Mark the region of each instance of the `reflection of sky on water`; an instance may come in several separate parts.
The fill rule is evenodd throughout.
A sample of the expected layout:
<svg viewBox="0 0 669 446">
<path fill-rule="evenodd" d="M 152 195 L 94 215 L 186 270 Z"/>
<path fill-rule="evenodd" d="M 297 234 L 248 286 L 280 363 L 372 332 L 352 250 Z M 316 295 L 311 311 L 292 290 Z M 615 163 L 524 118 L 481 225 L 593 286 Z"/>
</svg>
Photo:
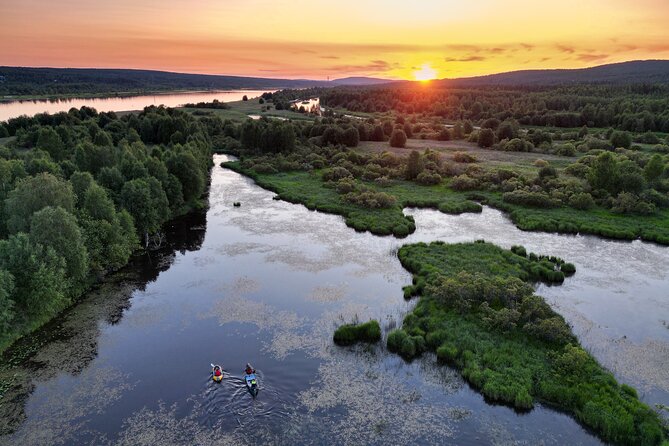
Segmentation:
<svg viewBox="0 0 669 446">
<path fill-rule="evenodd" d="M 396 355 L 388 355 L 382 345 L 341 349 L 330 341 L 337 325 L 355 320 L 379 319 L 385 331 L 397 325 L 413 303 L 403 301 L 401 287 L 412 279 L 395 258 L 400 244 L 438 239 L 451 242 L 485 239 L 507 247 L 521 243 L 533 252 L 557 255 L 577 264 L 577 274 L 558 287 L 539 286 L 539 290 L 571 323 L 587 348 L 624 380 L 642 386 L 642 395 L 650 401 L 666 400 L 667 380 L 665 363 L 669 331 L 660 320 L 669 318 L 666 298 L 668 249 L 646 243 L 605 241 L 597 238 L 520 232 L 500 213 L 487 207 L 482 214 L 451 216 L 428 210 L 406 210 L 416 218 L 417 232 L 403 240 L 354 232 L 337 216 L 309 211 L 303 207 L 272 200 L 273 195 L 233 172 L 214 167 L 205 239 L 198 251 L 177 253 L 172 266 L 132 296 L 129 309 L 115 326 L 100 322 L 93 336 L 99 340 L 96 353 L 81 371 L 68 375 L 55 373 L 38 380 L 26 406 L 27 419 L 13 437 L 0 438 L 0 443 L 17 440 L 65 443 L 92 441 L 97 443 L 150 444 L 160 437 L 170 443 L 264 443 L 399 444 L 415 442 L 465 444 L 497 443 L 598 444 L 571 418 L 540 406 L 522 416 L 507 407 L 487 405 L 451 368 L 437 366 L 431 354 L 408 365 Z M 256 401 L 243 388 L 242 368 L 247 361 L 257 367 L 262 387 Z M 208 377 L 210 362 L 221 363 L 227 373 L 223 383 L 216 385 Z M 38 419 L 51 410 L 63 429 L 39 430 Z M 48 361 L 48 347 L 38 355 L 59 368 L 58 361 Z M 62 342 L 86 343 L 86 337 Z M 109 372 L 110 380 L 92 380 Z M 87 414 L 69 408 L 79 404 Z M 68 357 L 67 348 L 53 349 Z"/>
</svg>

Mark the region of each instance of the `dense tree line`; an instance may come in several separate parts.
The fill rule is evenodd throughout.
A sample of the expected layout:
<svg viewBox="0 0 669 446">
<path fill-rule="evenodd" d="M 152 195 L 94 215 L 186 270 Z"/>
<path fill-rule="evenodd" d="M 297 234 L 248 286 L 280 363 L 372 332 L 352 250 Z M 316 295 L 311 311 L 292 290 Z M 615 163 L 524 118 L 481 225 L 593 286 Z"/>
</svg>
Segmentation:
<svg viewBox="0 0 669 446">
<path fill-rule="evenodd" d="M 112 113 L 98 113 L 90 108 L 84 107 L 53 115 L 43 114 L 9 120 L 3 128 L 15 138 L 0 150 L 0 345 L 4 346 L 15 337 L 43 323 L 85 291 L 97 277 L 126 264 L 134 249 L 150 246 L 152 237 L 168 219 L 201 205 L 200 199 L 205 191 L 211 162 L 210 141 L 206 125 L 187 113 L 160 107 L 148 107 L 143 112 L 119 117 Z"/>
<path fill-rule="evenodd" d="M 405 114 L 423 114 L 437 116 L 451 120 L 471 120 L 480 124 L 491 117 L 502 121 L 512 118 L 524 125 L 564 127 L 613 127 L 617 129 L 636 132 L 669 132 L 669 89 L 665 86 L 585 86 L 533 88 L 511 87 L 485 87 L 462 89 L 426 88 L 409 85 L 387 87 L 342 87 L 320 91 L 321 103 L 327 107 L 344 108 L 351 111 L 372 113 L 393 111 Z"/>
</svg>

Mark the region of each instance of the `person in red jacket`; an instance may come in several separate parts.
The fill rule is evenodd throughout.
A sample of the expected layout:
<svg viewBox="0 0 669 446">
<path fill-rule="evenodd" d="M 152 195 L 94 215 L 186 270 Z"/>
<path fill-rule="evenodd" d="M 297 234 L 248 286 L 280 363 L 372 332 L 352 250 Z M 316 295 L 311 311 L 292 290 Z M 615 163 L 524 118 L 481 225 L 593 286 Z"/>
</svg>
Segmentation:
<svg viewBox="0 0 669 446">
<path fill-rule="evenodd" d="M 246 365 L 245 372 L 247 375 L 254 374 L 255 374 L 255 369 L 253 369 L 251 365 L 248 362 Z"/>
</svg>

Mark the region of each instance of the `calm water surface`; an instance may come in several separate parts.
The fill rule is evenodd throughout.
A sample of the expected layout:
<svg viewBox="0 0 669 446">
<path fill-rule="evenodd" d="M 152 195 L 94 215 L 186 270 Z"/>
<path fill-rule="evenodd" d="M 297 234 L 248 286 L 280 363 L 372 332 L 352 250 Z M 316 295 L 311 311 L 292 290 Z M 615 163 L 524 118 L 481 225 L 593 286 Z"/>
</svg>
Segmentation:
<svg viewBox="0 0 669 446">
<path fill-rule="evenodd" d="M 98 112 L 140 110 L 147 106 L 154 105 L 164 105 L 168 107 L 178 107 L 187 103 L 212 102 L 215 98 L 222 102 L 240 101 L 245 94 L 250 98 L 260 96 L 265 90 L 231 90 L 229 91 L 203 92 L 191 92 L 120 97 L 80 99 L 38 100 L 26 100 L 4 103 L 0 103 L 0 121 L 2 121 L 22 115 L 32 116 L 38 113 L 47 112 L 51 114 L 66 111 L 73 107 L 78 108 L 82 106 L 94 107 Z"/>
<path fill-rule="evenodd" d="M 588 237 L 519 232 L 500 212 L 486 208 L 482 214 L 451 216 L 428 210 L 406 210 L 416 218 L 417 232 L 404 240 L 353 232 L 340 217 L 313 212 L 301 206 L 273 200 L 273 195 L 236 173 L 217 167 L 226 156 L 215 156 L 208 212 L 177 221 L 168 231 L 172 245 L 161 252 L 141 256 L 35 337 L 44 343 L 31 358 L 10 371 L 16 382 L 0 406 L 0 444 L 417 444 L 600 444 L 570 417 L 539 405 L 529 413 L 517 413 L 507 407 L 488 404 L 449 368 L 438 366 L 430 355 L 409 364 L 384 350 L 383 343 L 372 347 L 338 348 L 331 343 L 333 328 L 345 322 L 378 318 L 386 332 L 397 325 L 413 303 L 403 301 L 401 287 L 412 279 L 395 258 L 397 249 L 402 243 L 437 240 L 456 242 L 483 238 L 506 247 L 521 243 L 533 251 L 561 256 L 577 264 L 577 274 L 558 287 L 539 286 L 539 291 L 569 320 L 587 348 L 620 379 L 638 386 L 645 401 L 668 404 L 669 312 L 669 248 L 638 242 L 617 242 Z M 254 400 L 243 385 L 242 370 L 246 361 L 258 368 L 261 392 Z M 211 381 L 209 363 L 221 363 L 227 373 L 221 385 Z"/>
</svg>

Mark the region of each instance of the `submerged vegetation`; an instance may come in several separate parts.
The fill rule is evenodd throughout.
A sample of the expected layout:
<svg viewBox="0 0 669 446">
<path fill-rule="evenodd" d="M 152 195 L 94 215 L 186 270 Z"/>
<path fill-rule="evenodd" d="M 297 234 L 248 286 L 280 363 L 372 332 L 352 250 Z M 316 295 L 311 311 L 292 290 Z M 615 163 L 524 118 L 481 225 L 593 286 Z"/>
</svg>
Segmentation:
<svg viewBox="0 0 669 446">
<path fill-rule="evenodd" d="M 339 327 L 337 329 L 334 333 L 333 340 L 336 344 L 345 346 L 354 344 L 358 342 L 375 343 L 381 340 L 381 329 L 377 320 L 371 320 L 367 322 L 358 324 L 346 324 Z"/>
<path fill-rule="evenodd" d="M 470 384 L 478 389 L 489 399 L 511 405 L 522 410 L 532 408 L 535 401 L 541 401 L 572 413 L 579 421 L 596 431 L 603 439 L 617 444 L 640 445 L 659 445 L 665 435 L 659 416 L 639 400 L 635 390 L 625 384 L 621 385 L 581 347 L 563 318 L 551 309 L 545 301 L 534 293 L 530 283 L 534 281 L 556 282 L 565 273 L 574 273 L 573 266 L 556 258 L 527 255 L 521 246 L 508 251 L 488 243 L 447 244 L 435 242 L 429 244 L 421 243 L 403 246 L 398 253 L 401 263 L 414 274 L 415 282 L 423 283 L 420 300 L 414 310 L 405 317 L 402 328 L 388 333 L 387 347 L 409 360 L 425 351 L 435 351 L 439 361 L 457 367 Z"/>
<path fill-rule="evenodd" d="M 0 148 L 1 207 L 0 220 L 0 352 L 17 338 L 43 324 L 74 301 L 103 275 L 125 265 L 135 249 L 158 247 L 162 239 L 159 233 L 163 223 L 192 209 L 204 206 L 201 197 L 206 190 L 211 159 L 210 139 L 206 127 L 190 114 L 164 108 L 148 107 L 143 112 L 119 117 L 113 113 L 99 113 L 92 109 L 84 107 L 53 115 L 41 114 L 31 118 L 23 116 L 0 125 L 13 137 L 6 146 Z"/>
</svg>

